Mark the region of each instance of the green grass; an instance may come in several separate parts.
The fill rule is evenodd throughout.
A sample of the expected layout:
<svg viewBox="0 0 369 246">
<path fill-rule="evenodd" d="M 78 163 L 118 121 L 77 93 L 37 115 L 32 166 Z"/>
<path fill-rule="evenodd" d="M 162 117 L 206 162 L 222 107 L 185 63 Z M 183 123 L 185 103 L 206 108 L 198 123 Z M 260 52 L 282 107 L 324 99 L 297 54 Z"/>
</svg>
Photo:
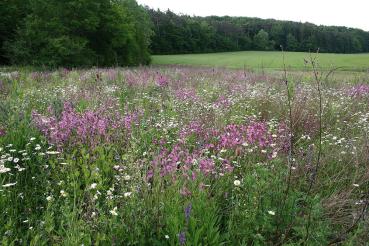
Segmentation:
<svg viewBox="0 0 369 246">
<path fill-rule="evenodd" d="M 167 66 L 153 67 L 44 71 L 40 72 L 19 68 L 13 73 L 10 67 L 0 75 L 0 245 L 167 245 L 332 245 L 337 238 L 344 245 L 366 245 L 369 240 L 369 221 L 366 216 L 368 199 L 369 177 L 367 144 L 369 128 L 369 74 L 351 76 L 352 72 L 341 71 L 336 78 L 328 77 L 322 81 L 320 88 L 323 96 L 323 107 L 321 120 L 316 84 L 309 72 L 287 72 L 287 88 L 279 71 L 262 75 L 241 70 Z M 319 167 L 317 163 L 320 138 L 320 121 L 322 125 L 322 149 Z M 290 117 L 286 93 L 290 91 L 292 111 Z M 289 136 L 293 136 L 293 148 L 289 157 Z"/>
<path fill-rule="evenodd" d="M 271 52 L 259 51 L 244 51 L 240 52 L 229 52 L 223 53 L 201 54 L 168 55 L 156 55 L 152 56 L 154 65 L 163 65 L 176 64 L 185 65 L 206 66 L 210 66 L 234 68 L 242 68 L 278 70 L 283 68 L 283 64 L 282 53 L 275 51 Z M 361 54 L 322 54 L 318 57 L 321 67 L 325 69 L 329 69 L 333 67 L 339 67 L 343 70 L 355 71 L 360 70 L 365 70 L 369 68 L 369 53 Z M 310 54 L 302 52 L 285 52 L 285 58 L 287 67 L 291 70 L 301 70 L 305 68 L 304 58 L 309 59 Z"/>
</svg>

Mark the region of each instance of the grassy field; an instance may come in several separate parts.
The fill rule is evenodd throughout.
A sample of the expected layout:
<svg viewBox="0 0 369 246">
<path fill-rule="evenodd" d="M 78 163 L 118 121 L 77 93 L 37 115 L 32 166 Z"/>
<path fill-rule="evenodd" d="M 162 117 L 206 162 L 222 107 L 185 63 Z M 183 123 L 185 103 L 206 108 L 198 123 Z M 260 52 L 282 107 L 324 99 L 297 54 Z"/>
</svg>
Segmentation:
<svg viewBox="0 0 369 246">
<path fill-rule="evenodd" d="M 43 71 L 37 72 L 19 68 L 15 71 L 0 72 L 0 245 L 258 245 L 338 245 L 366 245 L 369 240 L 369 172 L 368 168 L 369 96 L 368 77 L 350 79 L 325 80 L 321 84 L 309 77 L 288 74 L 288 91 L 277 72 L 263 74 L 240 70 L 169 66 L 153 67 Z M 322 109 L 318 104 L 322 98 Z"/>
<path fill-rule="evenodd" d="M 228 52 L 224 53 L 202 54 L 169 55 L 153 55 L 153 64 L 161 65 L 178 64 L 185 65 L 208 66 L 235 68 L 242 68 L 278 70 L 283 67 L 283 58 L 281 52 L 249 51 L 244 51 L 240 52 Z M 365 53 L 366 54 L 319 54 L 318 59 L 321 67 L 325 69 L 329 69 L 333 67 L 339 67 L 343 70 L 355 71 L 366 70 L 369 68 L 369 54 Z M 309 59 L 310 54 L 302 52 L 285 52 L 285 58 L 287 67 L 291 70 L 301 70 L 305 69 L 305 64 L 304 59 Z"/>
</svg>

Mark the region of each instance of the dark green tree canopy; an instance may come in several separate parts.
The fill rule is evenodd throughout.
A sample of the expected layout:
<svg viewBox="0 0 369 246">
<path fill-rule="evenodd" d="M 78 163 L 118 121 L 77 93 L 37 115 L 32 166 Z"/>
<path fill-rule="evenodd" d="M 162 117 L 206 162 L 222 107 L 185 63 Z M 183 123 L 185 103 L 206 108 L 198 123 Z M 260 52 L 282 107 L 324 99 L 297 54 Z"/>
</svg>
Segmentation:
<svg viewBox="0 0 369 246">
<path fill-rule="evenodd" d="M 29 5 L 28 0 L 1 0 L 0 3 L 0 64 L 9 64 L 9 59 L 6 54 L 6 50 L 3 44 L 8 40 L 14 39 L 16 33 L 17 27 L 21 25 L 25 16 L 26 16 L 27 10 Z"/>
<path fill-rule="evenodd" d="M 55 67 L 62 66 L 72 67 L 77 66 L 90 66 L 94 65 L 101 66 L 147 64 L 150 60 L 149 50 L 150 38 L 152 34 L 150 20 L 145 9 L 137 4 L 135 0 L 62 0 L 28 0 L 25 9 L 21 10 L 22 3 L 14 4 L 6 4 L 4 9 L 8 16 L 15 16 L 10 11 L 14 8 L 24 12 L 20 21 L 13 26 L 13 30 L 6 33 L 12 33 L 2 40 L 2 47 L 6 57 L 14 64 L 29 64 L 39 66 L 43 65 Z"/>
<path fill-rule="evenodd" d="M 262 29 L 254 36 L 254 40 L 255 48 L 258 50 L 269 50 L 271 49 L 270 45 L 269 34 L 265 31 Z"/>
<path fill-rule="evenodd" d="M 286 44 L 286 48 L 288 51 L 292 51 L 300 49 L 299 48 L 299 44 L 297 40 L 293 34 L 289 33 L 287 36 Z"/>
<path fill-rule="evenodd" d="M 287 51 L 314 51 L 319 48 L 321 52 L 350 53 L 369 52 L 369 32 L 351 28 L 326 26 L 318 26 L 308 23 L 300 23 L 288 21 L 242 17 L 217 16 L 201 17 L 182 15 L 177 15 L 169 10 L 165 12 L 142 7 L 135 0 L 3 0 L 0 3 L 0 64 L 14 64 L 56 67 L 63 66 L 71 67 L 80 66 L 120 66 L 146 64 L 150 63 L 150 51 L 155 54 L 199 53 L 249 50 L 279 50 L 282 45 Z"/>
<path fill-rule="evenodd" d="M 369 52 L 369 33 L 358 29 L 342 27 L 318 26 L 308 23 L 302 23 L 287 21 L 279 21 L 271 19 L 263 20 L 265 19 L 242 17 L 231 17 L 227 16 L 221 17 L 216 16 L 204 17 L 192 17 L 185 15 L 177 15 L 169 10 L 165 12 L 148 9 L 151 19 L 154 24 L 154 30 L 155 34 L 152 41 L 151 48 L 154 54 L 196 53 L 230 51 L 249 50 L 279 50 L 281 45 L 287 50 L 292 51 L 314 51 L 319 48 L 321 52 L 348 53 Z"/>
</svg>

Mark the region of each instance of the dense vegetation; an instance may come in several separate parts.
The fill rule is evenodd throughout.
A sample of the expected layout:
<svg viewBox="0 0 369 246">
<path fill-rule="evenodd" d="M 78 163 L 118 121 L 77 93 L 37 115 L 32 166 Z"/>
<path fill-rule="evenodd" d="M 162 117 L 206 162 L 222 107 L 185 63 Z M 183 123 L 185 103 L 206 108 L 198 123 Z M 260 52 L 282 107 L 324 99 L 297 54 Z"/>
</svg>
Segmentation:
<svg viewBox="0 0 369 246">
<path fill-rule="evenodd" d="M 307 51 L 320 49 L 320 52 L 345 53 L 369 52 L 369 33 L 361 30 L 343 27 L 336 27 L 318 26 L 308 23 L 299 23 L 287 21 L 265 20 L 256 18 L 238 17 L 192 17 L 184 15 L 178 15 L 170 11 L 164 12 L 142 7 L 134 0 L 115 0 L 111 1 L 101 0 L 68 0 L 64 1 L 50 0 L 2 0 L 0 4 L 0 64 L 7 64 L 60 67 L 131 65 L 148 64 L 150 60 L 150 51 L 155 54 L 166 54 L 197 53 L 252 50 L 280 50 L 281 44 L 287 51 Z"/>
<path fill-rule="evenodd" d="M 39 66 L 44 65 L 53 67 L 64 66 L 68 67 L 81 66 L 91 66 L 134 65 L 149 63 L 150 57 L 148 48 L 152 32 L 149 18 L 144 8 L 138 5 L 135 0 L 115 0 L 111 1 L 101 0 L 68 0 L 64 1 L 52 0 L 5 0 L 0 2 L 0 64 L 9 63 L 23 65 L 32 65 Z"/>
<path fill-rule="evenodd" d="M 234 70 L 169 67 L 154 68 L 142 67 L 134 69 L 121 69 L 59 70 L 48 72 L 8 71 L 0 73 L 0 245 L 245 245 L 333 245 L 342 241 L 346 245 L 366 245 L 369 240 L 369 172 L 368 168 L 369 96 L 368 73 L 346 77 L 331 77 L 318 83 L 305 73 L 288 77 L 287 84 L 279 78 Z M 323 94 L 322 111 L 319 105 L 319 91 Z M 289 112 L 288 101 L 292 104 Z"/>
<path fill-rule="evenodd" d="M 338 66 L 354 66 L 361 70 L 368 65 L 368 54 L 339 55 L 326 53 L 321 60 L 311 54 L 291 52 L 289 57 L 277 52 L 246 52 L 160 56 L 153 59 L 158 63 L 174 63 L 179 60 L 198 65 L 227 63 L 244 69 L 235 70 L 173 66 L 124 68 L 120 67 L 79 69 L 73 67 L 138 65 L 150 63 L 149 46 L 156 53 L 192 53 L 255 49 L 271 51 L 282 45 L 288 50 L 300 51 L 319 48 L 324 52 L 369 52 L 368 33 L 355 29 L 336 27 L 320 27 L 309 24 L 233 17 L 192 17 L 145 9 L 132 0 L 1 0 L 0 5 L 0 64 L 31 65 L 37 68 L 17 66 L 0 67 L 0 245 L 347 245 L 367 245 L 369 241 L 369 73 L 361 71 L 338 73 L 333 69 L 325 72 L 321 66 L 331 67 L 331 59 L 343 57 Z M 251 69 L 261 58 L 280 60 L 277 66 L 296 66 L 305 71 L 256 73 Z M 244 62 L 246 53 L 253 54 Z"/>
<path fill-rule="evenodd" d="M 151 47 L 154 54 L 202 53 L 207 52 L 216 52 L 250 50 L 280 50 L 280 44 L 285 50 L 292 51 L 316 51 L 319 47 L 321 52 L 342 53 L 348 53 L 369 52 L 369 33 L 358 29 L 342 27 L 324 26 L 318 26 L 308 23 L 300 23 L 288 21 L 279 21 L 271 19 L 265 20 L 264 19 L 241 17 L 219 17 L 215 16 L 205 17 L 192 17 L 185 15 L 178 15 L 170 11 L 164 12 L 148 9 L 154 28 L 155 34 L 153 38 Z"/>
</svg>

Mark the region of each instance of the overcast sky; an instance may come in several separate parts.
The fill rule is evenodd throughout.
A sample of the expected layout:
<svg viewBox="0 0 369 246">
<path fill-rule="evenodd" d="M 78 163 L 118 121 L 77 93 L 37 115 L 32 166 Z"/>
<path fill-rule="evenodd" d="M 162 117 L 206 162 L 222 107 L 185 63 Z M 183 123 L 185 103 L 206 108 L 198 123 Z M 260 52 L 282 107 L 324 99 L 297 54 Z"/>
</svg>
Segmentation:
<svg viewBox="0 0 369 246">
<path fill-rule="evenodd" d="M 176 13 L 201 16 L 216 15 L 221 16 L 225 15 L 234 16 L 241 16 L 265 18 L 272 18 L 280 20 L 289 20 L 301 22 L 310 22 L 315 24 L 328 25 L 344 26 L 360 28 L 369 31 L 369 0 L 307 0 L 303 1 L 299 0 L 137 0 L 139 4 L 147 5 L 152 8 L 164 10 L 169 9 Z"/>
</svg>

